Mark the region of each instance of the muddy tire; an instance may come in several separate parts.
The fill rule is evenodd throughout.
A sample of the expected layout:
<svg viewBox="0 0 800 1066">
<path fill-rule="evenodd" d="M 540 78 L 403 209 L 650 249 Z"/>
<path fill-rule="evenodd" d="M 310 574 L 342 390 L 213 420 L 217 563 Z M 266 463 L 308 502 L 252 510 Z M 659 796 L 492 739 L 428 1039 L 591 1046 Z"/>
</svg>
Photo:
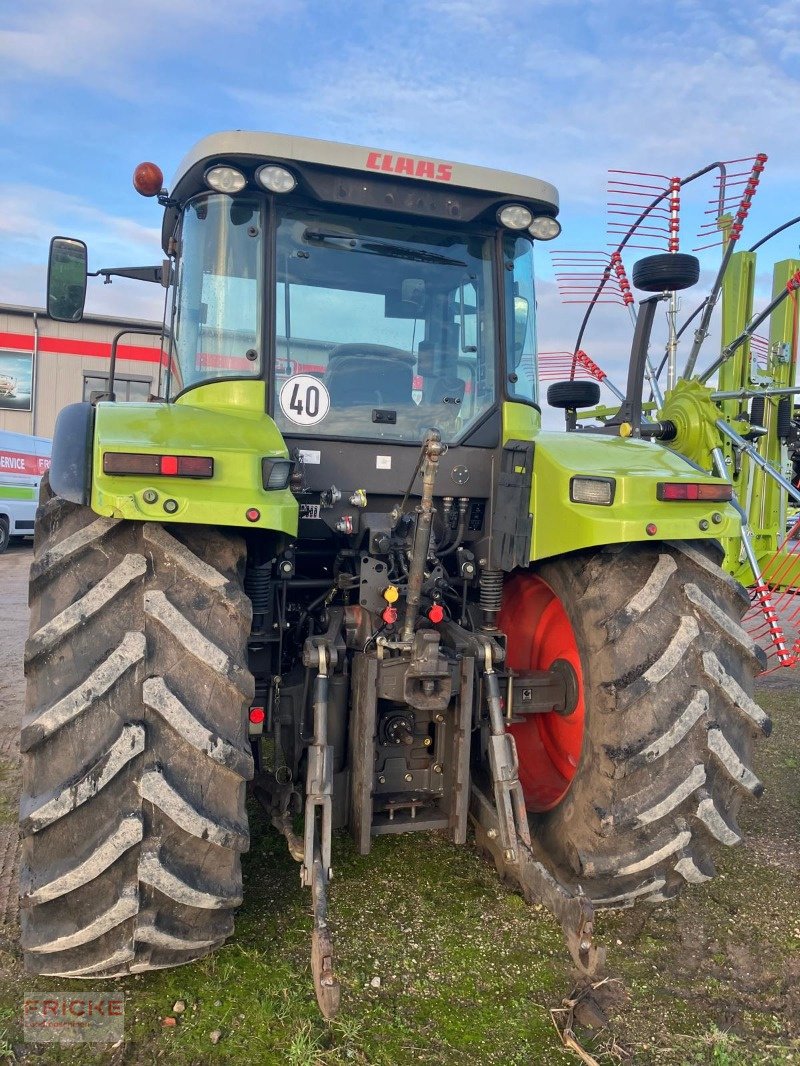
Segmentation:
<svg viewBox="0 0 800 1066">
<path fill-rule="evenodd" d="M 546 739 L 550 747 L 562 736 L 562 756 L 569 756 L 571 740 L 575 766 L 530 821 L 558 876 L 573 887 L 578 885 L 600 907 L 624 907 L 639 901 L 660 902 L 673 896 L 687 883 L 702 883 L 714 875 L 712 852 L 718 844 L 733 845 L 741 839 L 735 818 L 742 799 L 764 791 L 751 767 L 754 738 L 769 734 L 771 722 L 751 697 L 753 676 L 762 668 L 758 650 L 739 623 L 748 601 L 743 589 L 719 568 L 721 553 L 706 542 L 611 547 L 542 564 L 536 575 L 519 574 L 508 582 L 503 611 L 519 620 L 527 583 L 539 582 L 554 595 L 551 605 L 562 612 L 577 649 L 583 696 L 580 718 L 560 720 Z M 518 736 L 523 786 L 545 770 L 540 751 Z M 519 635 L 520 625 L 510 631 L 509 662 L 512 667 L 529 667 L 530 648 Z M 515 732 L 536 727 L 534 722 L 513 728 Z M 570 657 L 554 645 L 553 655 Z"/>
<path fill-rule="evenodd" d="M 233 932 L 233 917 L 242 893 L 240 858 L 249 841 L 245 807 L 245 783 L 254 770 L 246 733 L 246 712 L 253 695 L 253 680 L 245 665 L 251 607 L 242 590 L 244 544 L 240 537 L 205 528 L 116 521 L 52 496 L 45 477 L 37 520 L 30 590 L 31 624 L 26 650 L 27 701 L 21 736 L 23 787 L 20 815 L 23 850 L 21 881 L 22 941 L 28 973 L 79 977 L 108 977 L 191 962 L 218 946 Z"/>
</svg>

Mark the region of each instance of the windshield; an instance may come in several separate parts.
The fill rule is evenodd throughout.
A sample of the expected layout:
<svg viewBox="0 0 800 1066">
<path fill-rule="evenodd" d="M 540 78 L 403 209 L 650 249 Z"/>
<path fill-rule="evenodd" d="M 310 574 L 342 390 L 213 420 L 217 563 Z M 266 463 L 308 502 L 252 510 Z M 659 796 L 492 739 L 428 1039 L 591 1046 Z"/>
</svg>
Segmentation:
<svg viewBox="0 0 800 1066">
<path fill-rule="evenodd" d="M 168 395 L 173 396 L 189 386 L 220 377 L 259 376 L 261 372 L 262 348 L 261 330 L 263 290 L 262 209 L 260 200 L 209 194 L 188 204 L 183 216 L 180 238 L 181 249 L 175 309 Z"/>
<path fill-rule="evenodd" d="M 494 338 L 492 291 L 492 239 L 488 236 L 284 207 L 279 209 L 276 255 L 276 361 L 274 385 L 275 420 L 282 432 L 417 441 L 431 425 L 440 429 L 445 440 L 457 440 L 495 401 Z"/>
</svg>

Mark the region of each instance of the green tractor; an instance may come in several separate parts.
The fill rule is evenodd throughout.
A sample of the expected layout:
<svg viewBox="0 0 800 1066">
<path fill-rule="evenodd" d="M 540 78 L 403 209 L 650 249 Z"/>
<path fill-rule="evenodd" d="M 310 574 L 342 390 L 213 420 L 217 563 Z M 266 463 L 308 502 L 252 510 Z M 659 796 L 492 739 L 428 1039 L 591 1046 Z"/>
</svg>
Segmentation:
<svg viewBox="0 0 800 1066">
<path fill-rule="evenodd" d="M 592 974 L 603 955 L 592 939 L 594 909 L 660 902 L 714 875 L 713 848 L 739 842 L 736 812 L 743 797 L 762 791 L 751 765 L 752 742 L 770 723 L 750 695 L 760 653 L 739 624 L 748 596 L 721 568 L 721 542 L 740 528 L 729 484 L 653 441 L 611 433 L 542 432 L 535 348 L 534 242 L 559 234 L 557 190 L 543 181 L 490 169 L 288 136 L 233 131 L 204 138 L 185 158 L 168 193 L 152 163 L 137 168 L 134 185 L 164 206 L 163 266 L 98 271 L 159 282 L 169 289 L 159 394 L 149 403 L 114 403 L 113 359 L 107 400 L 68 406 L 60 415 L 37 518 L 26 663 L 28 694 L 22 733 L 22 940 L 29 973 L 102 979 L 192 962 L 230 938 L 242 893 L 240 854 L 248 848 L 247 783 L 294 856 L 313 899 L 312 967 L 319 1005 L 331 1017 L 340 998 L 327 912 L 333 830 L 348 827 L 363 854 L 380 834 L 436 830 L 462 845 L 470 828 L 501 874 L 557 914 L 576 965 Z M 82 315 L 87 273 L 83 242 L 54 238 L 47 285 L 50 316 L 74 322 Z M 688 257 L 655 256 L 640 267 L 639 282 L 659 294 L 697 278 Z M 569 413 L 598 400 L 595 383 L 563 382 L 550 388 L 550 401 Z"/>
</svg>

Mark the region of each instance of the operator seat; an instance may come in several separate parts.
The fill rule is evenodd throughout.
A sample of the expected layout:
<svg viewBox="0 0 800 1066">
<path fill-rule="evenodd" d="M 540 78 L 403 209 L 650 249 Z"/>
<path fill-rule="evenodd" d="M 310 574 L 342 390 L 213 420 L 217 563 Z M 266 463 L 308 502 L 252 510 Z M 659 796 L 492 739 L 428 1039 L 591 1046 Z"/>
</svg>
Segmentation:
<svg viewBox="0 0 800 1066">
<path fill-rule="evenodd" d="M 347 343 L 336 346 L 329 352 L 325 383 L 329 391 L 332 408 L 362 405 L 392 408 L 411 404 L 413 400 L 412 394 L 413 372 L 415 357 L 410 353 L 388 346 L 364 343 Z"/>
</svg>

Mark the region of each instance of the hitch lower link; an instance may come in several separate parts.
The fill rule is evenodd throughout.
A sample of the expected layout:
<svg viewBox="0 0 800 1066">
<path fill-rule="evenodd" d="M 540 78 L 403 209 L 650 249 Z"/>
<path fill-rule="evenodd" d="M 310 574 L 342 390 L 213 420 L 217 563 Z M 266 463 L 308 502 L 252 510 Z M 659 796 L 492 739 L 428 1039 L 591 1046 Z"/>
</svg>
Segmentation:
<svg viewBox="0 0 800 1066">
<path fill-rule="evenodd" d="M 506 731 L 497 673 L 494 669 L 492 643 L 485 637 L 482 641 L 484 654 L 483 677 L 489 712 L 488 754 L 493 796 L 489 796 L 473 781 L 470 800 L 470 814 L 479 847 L 491 856 L 501 877 L 517 885 L 527 903 L 542 903 L 552 912 L 561 925 L 567 947 L 577 967 L 584 976 L 592 977 L 604 966 L 606 950 L 593 944 L 594 908 L 590 900 L 578 889 L 575 893 L 559 882 L 538 858 L 531 837 L 522 789 L 518 776 L 518 759 L 514 737 Z"/>
<path fill-rule="evenodd" d="M 333 943 L 327 920 L 327 889 L 332 876 L 331 861 L 333 772 L 333 748 L 327 742 L 329 668 L 335 660 L 336 650 L 326 641 L 320 641 L 304 648 L 304 658 L 310 659 L 316 653 L 317 663 L 307 662 L 306 666 L 318 665 L 318 672 L 314 682 L 313 705 L 314 737 L 307 750 L 308 758 L 303 856 L 300 874 L 301 884 L 312 891 L 313 921 L 311 964 L 316 995 L 321 1014 L 329 1021 L 339 1010 L 341 991 L 334 969 Z"/>
</svg>

